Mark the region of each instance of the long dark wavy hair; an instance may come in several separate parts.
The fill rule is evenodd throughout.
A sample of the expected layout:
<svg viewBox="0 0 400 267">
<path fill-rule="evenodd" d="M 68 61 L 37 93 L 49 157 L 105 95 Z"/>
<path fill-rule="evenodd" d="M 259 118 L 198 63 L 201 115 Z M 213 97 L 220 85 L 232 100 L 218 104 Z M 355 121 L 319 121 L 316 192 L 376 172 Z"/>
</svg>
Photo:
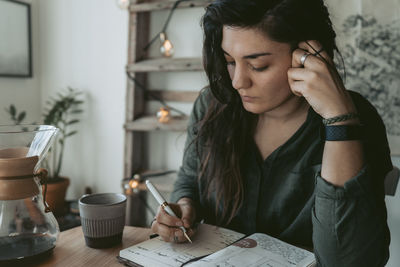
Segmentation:
<svg viewBox="0 0 400 267">
<path fill-rule="evenodd" d="M 241 206 L 244 194 L 243 181 L 244 177 L 241 171 L 241 164 L 245 150 L 252 141 L 258 116 L 245 110 L 237 90 L 233 88 L 221 46 L 223 26 L 228 26 L 257 29 L 264 33 L 272 40 L 290 44 L 292 49 L 296 49 L 300 41 L 315 40 L 319 41 L 332 59 L 337 48 L 335 42 L 336 35 L 333 29 L 328 11 L 322 0 L 216 0 L 208 6 L 202 20 L 202 26 L 204 31 L 203 62 L 206 73 L 208 77 L 211 93 L 206 114 L 198 124 L 198 134 L 195 140 L 198 150 L 203 152 L 199 155 L 201 164 L 199 177 L 201 184 L 205 185 L 204 194 L 207 199 L 215 198 L 216 204 L 215 208 L 217 224 L 229 224 Z"/>
</svg>

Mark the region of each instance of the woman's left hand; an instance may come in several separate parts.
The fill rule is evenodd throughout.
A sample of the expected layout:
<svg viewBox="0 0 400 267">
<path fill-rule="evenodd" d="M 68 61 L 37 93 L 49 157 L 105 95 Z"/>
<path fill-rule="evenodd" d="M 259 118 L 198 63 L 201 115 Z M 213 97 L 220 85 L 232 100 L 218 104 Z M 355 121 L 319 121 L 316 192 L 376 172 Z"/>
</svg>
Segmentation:
<svg viewBox="0 0 400 267">
<path fill-rule="evenodd" d="M 299 48 L 293 51 L 292 60 L 292 67 L 288 71 L 289 84 L 293 93 L 298 96 L 303 96 L 315 111 L 325 119 L 349 113 L 355 113 L 356 109 L 352 100 L 349 94 L 345 88 L 341 79 L 334 65 L 332 60 L 329 56 L 326 51 L 322 51 L 318 54 L 315 52 L 321 50 L 322 46 L 318 41 L 309 41 L 299 43 Z M 301 57 L 306 53 L 310 53 L 304 62 L 304 67 L 301 63 Z"/>
</svg>

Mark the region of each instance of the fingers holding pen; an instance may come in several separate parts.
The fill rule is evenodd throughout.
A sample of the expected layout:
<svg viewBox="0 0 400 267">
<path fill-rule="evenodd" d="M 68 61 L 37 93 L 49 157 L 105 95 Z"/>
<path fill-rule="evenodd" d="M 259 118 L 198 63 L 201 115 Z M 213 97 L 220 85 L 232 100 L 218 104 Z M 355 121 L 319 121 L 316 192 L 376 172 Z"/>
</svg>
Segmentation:
<svg viewBox="0 0 400 267">
<path fill-rule="evenodd" d="M 158 214 L 157 212 L 156 218 L 157 222 L 168 226 L 171 227 L 178 227 L 183 226 L 183 221 L 178 217 L 172 216 L 167 213 L 162 207 L 159 207 Z M 169 204 L 170 207 L 176 212 L 179 217 L 180 214 L 176 210 L 174 207 L 174 204 Z"/>
<path fill-rule="evenodd" d="M 181 216 L 180 216 L 183 222 L 183 226 L 188 229 L 191 228 L 192 228 L 194 221 L 195 223 L 196 216 L 196 212 L 192 200 L 188 198 L 183 198 L 179 200 L 176 206 L 179 207 L 180 213 L 181 211 Z"/>
<path fill-rule="evenodd" d="M 156 216 L 151 226 L 152 231 L 160 235 L 164 241 L 169 242 L 177 242 L 175 243 L 187 242 L 187 240 L 183 233 L 182 229 L 180 227 L 185 225 L 182 220 L 174 216 L 170 215 L 160 206 Z M 194 231 L 188 227 L 185 228 L 189 237 L 191 237 L 194 235 Z M 174 213 L 181 214 L 176 209 L 175 204 L 169 204 L 172 209 L 174 209 Z"/>
<path fill-rule="evenodd" d="M 183 238 L 182 230 L 180 230 L 180 228 L 173 227 L 159 223 L 156 221 L 154 221 L 151 228 L 154 232 L 158 233 L 158 234 L 164 241 L 169 242 L 183 242 L 184 236 Z"/>
<path fill-rule="evenodd" d="M 192 242 L 190 238 L 187 233 L 188 231 L 183 226 L 182 216 L 183 214 L 180 204 L 167 203 L 165 199 L 149 180 L 146 180 L 146 185 L 149 190 L 152 194 L 160 206 L 157 213 L 155 220 L 152 224 L 152 228 L 154 232 L 160 234 L 165 241 L 171 241 L 171 232 L 174 241 L 179 242 L 179 238 L 180 234 L 174 228 L 178 228 L 189 242 Z"/>
</svg>

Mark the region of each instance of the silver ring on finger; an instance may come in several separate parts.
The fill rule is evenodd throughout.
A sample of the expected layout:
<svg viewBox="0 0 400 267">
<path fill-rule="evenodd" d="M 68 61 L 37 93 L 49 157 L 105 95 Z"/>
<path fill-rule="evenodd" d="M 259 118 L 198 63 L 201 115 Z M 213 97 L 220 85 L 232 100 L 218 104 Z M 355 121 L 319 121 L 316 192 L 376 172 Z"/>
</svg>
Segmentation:
<svg viewBox="0 0 400 267">
<path fill-rule="evenodd" d="M 305 62 L 307 58 L 307 57 L 311 54 L 307 52 L 305 53 L 304 53 L 300 59 L 300 62 L 303 67 L 304 67 Z"/>
</svg>

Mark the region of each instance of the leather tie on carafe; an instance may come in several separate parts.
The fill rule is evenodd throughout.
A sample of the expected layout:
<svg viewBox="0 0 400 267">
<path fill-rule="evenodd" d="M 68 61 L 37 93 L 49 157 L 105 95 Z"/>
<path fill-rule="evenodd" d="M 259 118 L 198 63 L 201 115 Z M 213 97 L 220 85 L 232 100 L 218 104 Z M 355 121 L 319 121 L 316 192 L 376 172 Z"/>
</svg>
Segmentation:
<svg viewBox="0 0 400 267">
<path fill-rule="evenodd" d="M 46 213 L 51 211 L 48 205 L 45 200 L 46 200 L 47 186 L 47 178 L 48 172 L 46 169 L 42 168 L 40 168 L 34 175 L 34 176 L 39 178 L 42 185 L 44 184 L 43 201 L 44 206 L 45 208 L 44 210 Z"/>
</svg>

